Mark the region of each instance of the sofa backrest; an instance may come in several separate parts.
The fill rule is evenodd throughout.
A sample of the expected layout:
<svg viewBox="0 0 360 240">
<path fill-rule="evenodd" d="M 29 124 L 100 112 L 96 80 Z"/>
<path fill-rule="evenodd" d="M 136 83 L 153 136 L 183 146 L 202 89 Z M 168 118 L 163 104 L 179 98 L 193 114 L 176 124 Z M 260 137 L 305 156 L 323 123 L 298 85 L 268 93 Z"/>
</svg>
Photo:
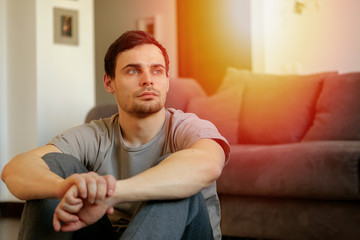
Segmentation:
<svg viewBox="0 0 360 240">
<path fill-rule="evenodd" d="M 205 92 L 199 84 L 198 82 L 193 79 L 189 78 L 171 78 L 170 80 L 170 84 L 166 102 L 165 107 L 169 108 L 173 108 L 181 110 L 185 112 L 187 111 L 188 103 L 189 105 L 190 100 L 196 97 L 205 97 L 207 96 Z"/>
<path fill-rule="evenodd" d="M 99 105 L 92 107 L 86 116 L 85 121 L 85 123 L 88 123 L 93 120 L 97 120 L 103 118 L 111 117 L 114 114 L 118 112 L 118 109 L 116 104 L 106 104 L 102 105 Z"/>
<path fill-rule="evenodd" d="M 305 141 L 332 140 L 360 140 L 360 72 L 351 73 L 328 77 L 324 81 L 321 92 L 316 105 L 316 114 L 313 122 L 310 128 L 305 135 L 303 139 Z"/>
<path fill-rule="evenodd" d="M 321 90 L 322 82 L 327 76 L 337 75 L 336 71 L 335 72 L 323 73 L 307 75 L 291 75 L 251 74 L 245 79 L 246 85 L 239 117 L 238 142 L 248 144 L 273 144 L 292 143 L 301 141 L 304 135 L 312 123 L 315 113 L 315 107 L 319 94 Z"/>
<path fill-rule="evenodd" d="M 200 117 L 209 120 L 215 124 L 220 132 L 226 137 L 231 144 L 278 144 L 299 142 L 312 124 L 315 114 L 315 106 L 321 90 L 323 80 L 330 76 L 338 76 L 337 72 L 329 72 L 307 75 L 287 75 L 259 74 L 244 70 L 229 67 L 226 72 L 221 85 L 215 94 L 206 98 L 196 98 L 191 100 L 189 106 L 188 110 L 195 113 Z"/>
</svg>

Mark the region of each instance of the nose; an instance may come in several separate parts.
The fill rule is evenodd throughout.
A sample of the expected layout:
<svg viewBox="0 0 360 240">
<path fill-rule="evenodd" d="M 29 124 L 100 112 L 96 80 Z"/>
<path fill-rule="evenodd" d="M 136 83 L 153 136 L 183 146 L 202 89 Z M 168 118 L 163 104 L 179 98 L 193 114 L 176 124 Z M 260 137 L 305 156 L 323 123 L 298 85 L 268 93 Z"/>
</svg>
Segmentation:
<svg viewBox="0 0 360 240">
<path fill-rule="evenodd" d="M 142 77 L 141 80 L 140 85 L 142 86 L 146 86 L 153 85 L 152 78 L 151 80 L 151 75 L 149 73 L 145 72 L 144 72 Z"/>
</svg>

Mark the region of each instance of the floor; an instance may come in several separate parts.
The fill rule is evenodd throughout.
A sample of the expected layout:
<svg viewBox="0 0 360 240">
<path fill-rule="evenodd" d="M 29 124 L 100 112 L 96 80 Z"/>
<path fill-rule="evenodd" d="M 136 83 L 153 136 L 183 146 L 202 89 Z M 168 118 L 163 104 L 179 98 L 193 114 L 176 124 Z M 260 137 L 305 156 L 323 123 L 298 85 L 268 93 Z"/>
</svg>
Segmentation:
<svg viewBox="0 0 360 240">
<path fill-rule="evenodd" d="M 3 240 L 16 240 L 18 235 L 20 220 L 21 214 L 23 207 L 23 203 L 15 202 L 17 203 L 4 202 L 0 202 L 0 239 Z"/>
<path fill-rule="evenodd" d="M 0 221 L 0 239 L 5 240 L 16 240 L 17 238 L 19 227 L 20 220 L 16 218 L 1 218 Z"/>
</svg>

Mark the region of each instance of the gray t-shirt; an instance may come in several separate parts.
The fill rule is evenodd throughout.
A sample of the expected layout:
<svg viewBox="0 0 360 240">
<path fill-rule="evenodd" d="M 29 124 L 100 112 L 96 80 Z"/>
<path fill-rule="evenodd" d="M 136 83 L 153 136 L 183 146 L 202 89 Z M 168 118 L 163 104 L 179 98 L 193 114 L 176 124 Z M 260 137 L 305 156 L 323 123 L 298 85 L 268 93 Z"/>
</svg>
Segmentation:
<svg viewBox="0 0 360 240">
<path fill-rule="evenodd" d="M 59 148 L 62 152 L 73 155 L 80 160 L 89 171 L 94 171 L 101 175 L 111 174 L 117 179 L 126 179 L 144 171 L 156 164 L 162 156 L 188 148 L 197 141 L 204 138 L 213 139 L 223 147 L 227 160 L 229 155 L 230 149 L 228 142 L 223 136 L 221 136 L 214 125 L 208 121 L 199 119 L 195 114 L 189 113 L 185 113 L 179 110 L 171 109 L 166 109 L 166 119 L 162 128 L 154 138 L 149 142 L 139 147 L 129 148 L 124 144 L 118 119 L 118 113 L 109 118 L 97 120 L 68 130 L 52 139 L 49 143 L 54 145 Z M 216 183 L 214 183 L 202 191 L 202 193 L 206 201 L 211 223 L 214 233 L 215 239 L 221 239 L 220 224 L 220 206 L 218 197 L 216 191 Z M 124 203 L 115 207 L 117 215 L 124 217 L 129 218 L 136 212 L 141 203 Z"/>
</svg>

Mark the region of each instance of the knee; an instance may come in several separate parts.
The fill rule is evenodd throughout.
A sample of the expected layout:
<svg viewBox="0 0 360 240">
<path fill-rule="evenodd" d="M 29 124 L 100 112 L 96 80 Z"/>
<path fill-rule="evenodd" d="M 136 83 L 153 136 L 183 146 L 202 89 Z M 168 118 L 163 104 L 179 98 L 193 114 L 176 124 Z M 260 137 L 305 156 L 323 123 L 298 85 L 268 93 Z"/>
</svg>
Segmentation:
<svg viewBox="0 0 360 240">
<path fill-rule="evenodd" d="M 86 168 L 78 159 L 71 155 L 62 153 L 49 153 L 45 155 L 44 154 L 43 159 L 50 169 L 53 172 L 63 178 L 66 178 L 75 173 L 84 173 L 89 171 Z"/>
<path fill-rule="evenodd" d="M 201 192 L 199 193 L 198 193 L 189 198 L 189 212 L 192 214 L 198 214 L 206 216 L 208 216 L 208 212 L 205 199 L 204 198 Z"/>
</svg>

